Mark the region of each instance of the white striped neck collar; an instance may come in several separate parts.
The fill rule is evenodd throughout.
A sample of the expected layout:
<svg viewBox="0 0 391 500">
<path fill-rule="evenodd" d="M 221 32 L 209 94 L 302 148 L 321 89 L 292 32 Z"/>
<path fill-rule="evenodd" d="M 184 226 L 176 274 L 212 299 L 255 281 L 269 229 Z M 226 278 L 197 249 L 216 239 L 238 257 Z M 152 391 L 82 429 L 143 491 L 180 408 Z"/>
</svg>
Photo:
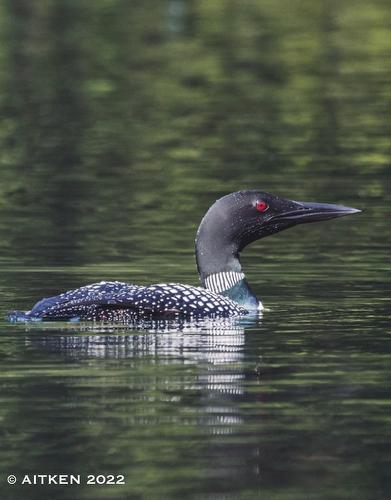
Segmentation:
<svg viewBox="0 0 391 500">
<path fill-rule="evenodd" d="M 210 274 L 205 280 L 205 286 L 207 289 L 217 293 L 221 293 L 222 292 L 230 289 L 245 278 L 245 274 L 241 272 L 228 271 L 224 272 Z"/>
</svg>

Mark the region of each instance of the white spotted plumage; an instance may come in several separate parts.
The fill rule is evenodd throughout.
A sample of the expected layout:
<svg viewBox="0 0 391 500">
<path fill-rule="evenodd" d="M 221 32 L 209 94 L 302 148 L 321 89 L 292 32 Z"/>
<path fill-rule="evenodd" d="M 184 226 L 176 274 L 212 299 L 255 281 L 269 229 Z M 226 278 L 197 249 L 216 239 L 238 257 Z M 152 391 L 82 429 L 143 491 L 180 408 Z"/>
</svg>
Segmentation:
<svg viewBox="0 0 391 500">
<path fill-rule="evenodd" d="M 165 283 L 146 286 L 133 285 L 120 282 L 100 282 L 69 291 L 54 297 L 43 299 L 35 305 L 31 311 L 25 313 L 25 319 L 59 320 L 104 321 L 126 321 L 146 317 L 187 317 L 191 318 L 212 317 L 212 318 L 237 316 L 247 314 L 247 310 L 228 298 L 206 289 L 192 286 L 173 283 Z"/>
</svg>

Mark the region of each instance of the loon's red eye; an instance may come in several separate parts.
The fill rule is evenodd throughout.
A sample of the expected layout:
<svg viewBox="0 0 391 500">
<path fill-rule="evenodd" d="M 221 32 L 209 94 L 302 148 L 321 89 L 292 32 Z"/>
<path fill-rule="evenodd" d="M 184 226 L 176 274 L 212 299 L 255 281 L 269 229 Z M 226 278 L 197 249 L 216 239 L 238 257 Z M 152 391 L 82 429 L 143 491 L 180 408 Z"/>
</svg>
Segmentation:
<svg viewBox="0 0 391 500">
<path fill-rule="evenodd" d="M 264 201 L 260 200 L 262 201 L 257 201 L 255 206 L 258 211 L 260 212 L 264 212 L 269 208 L 268 204 Z"/>
</svg>

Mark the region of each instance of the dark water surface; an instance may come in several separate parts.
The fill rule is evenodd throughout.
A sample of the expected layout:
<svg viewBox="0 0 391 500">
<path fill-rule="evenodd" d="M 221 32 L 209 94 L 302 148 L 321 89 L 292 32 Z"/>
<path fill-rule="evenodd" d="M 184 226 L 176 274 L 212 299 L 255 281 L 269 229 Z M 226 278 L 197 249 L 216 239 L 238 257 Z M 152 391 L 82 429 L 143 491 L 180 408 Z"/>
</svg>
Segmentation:
<svg viewBox="0 0 391 500">
<path fill-rule="evenodd" d="M 27 309 L 42 296 L 103 279 L 146 283 L 170 281 L 198 284 L 193 254 L 194 235 L 203 213 L 218 196 L 240 189 L 255 187 L 299 200 L 338 202 L 365 210 L 362 214 L 337 221 L 299 227 L 256 243 L 243 254 L 243 264 L 253 288 L 268 309 L 260 320 L 235 322 L 204 322 L 197 325 L 142 325 L 137 329 L 63 325 L 0 325 L 1 498 L 147 498 L 267 499 L 274 500 L 386 499 L 390 497 L 391 397 L 390 295 L 391 13 L 389 1 L 239 1 L 233 0 L 124 2 L 109 0 L 95 2 L 7 0 L 0 5 L 0 316 L 12 308 Z M 83 475 L 82 486 L 20 486 L 21 477 L 25 474 L 69 473 Z M 124 474 L 126 485 L 87 486 L 86 474 Z M 8 473 L 18 476 L 15 487 L 6 484 Z"/>
</svg>

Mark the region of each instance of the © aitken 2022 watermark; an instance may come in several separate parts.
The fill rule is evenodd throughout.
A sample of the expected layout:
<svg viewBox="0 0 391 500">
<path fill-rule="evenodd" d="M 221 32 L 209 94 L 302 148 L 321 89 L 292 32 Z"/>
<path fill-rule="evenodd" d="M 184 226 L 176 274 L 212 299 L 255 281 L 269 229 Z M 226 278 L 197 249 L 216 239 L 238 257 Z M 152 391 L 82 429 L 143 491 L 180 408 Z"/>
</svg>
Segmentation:
<svg viewBox="0 0 391 500">
<path fill-rule="evenodd" d="M 20 485 L 32 486 L 36 485 L 45 486 L 45 485 L 50 486 L 63 485 L 61 486 L 74 485 L 126 485 L 125 476 L 121 474 L 88 474 L 84 475 L 80 474 L 22 474 L 17 476 L 13 474 L 9 474 L 7 477 L 7 483 L 11 485 L 19 484 Z"/>
</svg>

